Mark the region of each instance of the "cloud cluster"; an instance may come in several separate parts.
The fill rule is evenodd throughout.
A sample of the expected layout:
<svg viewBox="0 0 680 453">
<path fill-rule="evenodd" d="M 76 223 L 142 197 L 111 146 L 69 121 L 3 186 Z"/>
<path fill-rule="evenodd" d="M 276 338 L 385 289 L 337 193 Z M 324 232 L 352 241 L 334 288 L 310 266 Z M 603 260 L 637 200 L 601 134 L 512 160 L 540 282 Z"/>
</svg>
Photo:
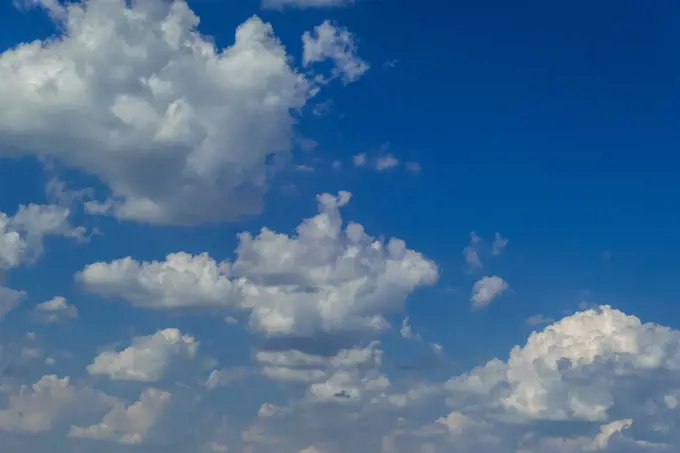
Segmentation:
<svg viewBox="0 0 680 453">
<path fill-rule="evenodd" d="M 387 316 L 401 311 L 405 298 L 418 287 L 435 283 L 438 277 L 438 266 L 416 251 L 407 248 L 403 240 L 391 239 L 386 243 L 367 234 L 362 225 L 350 222 L 345 226 L 338 210 L 351 200 L 349 192 L 341 192 L 336 196 L 325 194 L 318 196 L 319 214 L 302 222 L 296 229 L 296 235 L 290 236 L 263 228 L 257 236 L 241 232 L 234 262 L 217 262 L 205 254 L 194 256 L 184 253 L 170 254 L 164 262 L 138 262 L 130 257 L 107 263 L 101 262 L 86 266 L 76 277 L 86 289 L 104 296 L 122 298 L 139 307 L 156 308 L 222 307 L 250 311 L 250 328 L 268 335 L 310 336 L 320 332 L 379 331 L 388 326 Z"/>
</svg>

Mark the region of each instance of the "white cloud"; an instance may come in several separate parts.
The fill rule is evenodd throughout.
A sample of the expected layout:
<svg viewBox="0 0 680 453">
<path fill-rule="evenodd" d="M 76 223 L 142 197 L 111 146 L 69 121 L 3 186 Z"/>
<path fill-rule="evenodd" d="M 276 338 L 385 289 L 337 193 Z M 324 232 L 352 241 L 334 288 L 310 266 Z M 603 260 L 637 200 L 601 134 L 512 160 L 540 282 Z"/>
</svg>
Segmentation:
<svg viewBox="0 0 680 453">
<path fill-rule="evenodd" d="M 448 382 L 447 387 L 451 393 L 451 404 L 456 405 L 463 401 L 475 401 L 490 410 L 500 410 L 528 420 L 569 420 L 606 421 L 612 408 L 618 404 L 618 412 L 627 409 L 625 403 L 631 391 L 626 382 L 635 383 L 636 388 L 648 393 L 637 397 L 648 397 L 650 392 L 664 392 L 659 399 L 668 393 L 668 382 L 661 386 L 654 384 L 654 376 L 660 377 L 665 373 L 677 373 L 680 369 L 680 332 L 654 324 L 642 324 L 638 318 L 613 309 L 607 306 L 574 314 L 530 335 L 525 346 L 512 348 L 507 363 L 496 359 Z"/>
<path fill-rule="evenodd" d="M 0 287 L 0 320 L 10 311 L 18 305 L 25 296 L 25 292 L 15 290 L 1 286 Z"/>
<path fill-rule="evenodd" d="M 353 162 L 355 166 L 364 166 L 366 163 L 366 154 L 364 153 L 360 153 L 353 156 Z"/>
<path fill-rule="evenodd" d="M 357 48 L 354 36 L 345 28 L 335 26 L 330 21 L 326 21 L 315 27 L 313 33 L 305 32 L 303 36 L 303 64 L 306 66 L 329 59 L 334 63 L 333 76 L 341 77 L 346 84 L 359 80 L 371 67 L 357 55 Z"/>
<path fill-rule="evenodd" d="M 479 256 L 478 247 L 481 242 L 481 238 L 474 232 L 470 232 L 470 244 L 463 249 L 463 255 L 465 260 L 467 264 L 470 269 L 479 269 L 483 267 L 483 265 Z"/>
<path fill-rule="evenodd" d="M 157 332 L 153 335 L 137 337 L 132 340 L 132 345 L 120 352 L 110 351 L 103 352 L 97 356 L 92 364 L 88 366 L 88 373 L 96 375 L 105 375 L 114 380 L 149 382 L 158 381 L 163 375 L 174 359 L 195 357 L 199 344 L 192 336 L 182 334 L 178 329 L 168 328 Z"/>
<path fill-rule="evenodd" d="M 509 242 L 507 238 L 503 238 L 498 232 L 496 232 L 494 241 L 492 245 L 492 255 L 497 256 L 499 256 L 503 251 L 506 247 L 508 243 Z"/>
<path fill-rule="evenodd" d="M 268 9 L 281 10 L 285 8 L 296 8 L 300 9 L 317 8 L 326 8 L 348 6 L 353 4 L 355 0 L 262 0 L 261 4 L 264 9 Z"/>
<path fill-rule="evenodd" d="M 484 308 L 489 305 L 492 301 L 509 288 L 508 283 L 503 279 L 497 276 L 485 276 L 474 283 L 472 290 L 471 301 L 473 308 L 479 309 Z"/>
<path fill-rule="evenodd" d="M 130 257 L 117 260 L 109 263 L 99 262 L 88 265 L 76 275 L 76 279 L 88 290 L 106 297 L 114 297 L 119 296 L 139 307 L 155 309 L 176 308 L 183 308 L 195 306 L 226 306 L 231 300 L 233 305 L 240 305 L 243 282 L 237 279 L 231 280 L 231 264 L 227 262 L 216 262 L 205 253 L 196 255 L 180 252 L 167 255 L 165 261 L 139 262 Z"/>
<path fill-rule="evenodd" d="M 344 226 L 338 209 L 350 201 L 349 192 L 340 192 L 336 197 L 326 194 L 318 196 L 319 214 L 302 222 L 297 228 L 294 236 L 276 233 L 264 227 L 256 237 L 248 233 L 240 233 L 235 262 L 217 263 L 205 254 L 194 256 L 183 253 L 169 255 L 165 262 L 137 262 L 130 257 L 109 263 L 95 263 L 86 267 L 77 277 L 88 290 L 110 297 L 120 297 L 140 307 L 153 308 L 168 308 L 214 306 L 230 307 L 249 311 L 251 328 L 269 335 L 311 336 L 319 332 L 362 331 L 380 331 L 388 325 L 385 316 L 402 311 L 405 298 L 418 287 L 435 283 L 438 277 L 438 266 L 414 250 L 408 249 L 402 240 L 392 239 L 385 243 L 366 234 L 361 224 L 351 223 Z"/>
<path fill-rule="evenodd" d="M 623 430 L 631 427 L 633 423 L 633 419 L 624 419 L 615 421 L 605 424 L 600 427 L 600 432 L 595 437 L 590 445 L 586 447 L 585 451 L 595 451 L 607 448 L 609 441 L 614 435 L 623 431 Z"/>
<path fill-rule="evenodd" d="M 377 171 L 384 171 L 398 166 L 400 161 L 392 155 L 388 154 L 383 156 L 378 157 L 376 161 L 376 167 L 375 167 Z"/>
<path fill-rule="evenodd" d="M 60 378 L 55 375 L 47 375 L 31 386 L 23 386 L 16 392 L 10 395 L 7 408 L 0 410 L 0 430 L 6 431 L 32 433 L 48 432 L 56 421 L 69 416 L 75 412 L 84 412 L 102 409 L 114 403 L 114 399 L 87 388 L 73 387 L 69 377 Z"/>
<path fill-rule="evenodd" d="M 149 388 L 144 390 L 140 396 L 139 400 L 127 406 L 119 402 L 105 415 L 100 423 L 86 427 L 72 426 L 69 432 L 69 437 L 85 438 L 111 441 L 126 445 L 138 445 L 144 442 L 149 433 L 163 413 L 171 399 L 171 393 L 153 388 Z"/>
<path fill-rule="evenodd" d="M 46 3 L 64 31 L 57 39 L 26 43 L 0 54 L 0 98 L 6 101 L 0 115 L 0 151 L 55 158 L 57 162 L 98 177 L 111 190 L 111 197 L 103 202 L 88 202 L 86 206 L 91 213 L 112 214 L 120 218 L 162 224 L 196 224 L 205 221 L 231 219 L 258 212 L 268 181 L 270 156 L 288 154 L 291 145 L 294 120 L 290 111 L 301 108 L 318 89 L 318 84 L 292 67 L 290 58 L 268 24 L 253 16 L 237 28 L 233 46 L 216 50 L 212 40 L 197 33 L 198 18 L 184 1 L 149 0 L 142 2 L 87 0 L 62 7 L 53 1 Z M 331 58 L 346 81 L 357 79 L 369 67 L 356 56 L 352 34 L 327 24 L 317 28 L 317 35 L 305 35 L 306 64 Z"/>
<path fill-rule="evenodd" d="M 400 333 L 402 337 L 407 339 L 411 339 L 414 337 L 411 326 L 409 322 L 409 317 L 405 317 L 402 322 L 402 327 L 401 325 Z"/>
<path fill-rule="evenodd" d="M 56 296 L 50 300 L 42 303 L 36 306 L 35 311 L 47 322 L 53 323 L 58 322 L 64 319 L 76 319 L 78 316 L 78 310 L 74 305 L 68 304 L 65 298 L 61 296 Z"/>
<path fill-rule="evenodd" d="M 82 239 L 84 232 L 83 227 L 73 228 L 69 223 L 70 209 L 61 206 L 29 204 L 30 205 L 20 205 L 15 215 L 11 217 L 0 211 L 0 271 L 26 264 L 31 264 L 43 254 L 43 239 L 47 236 L 58 236 Z M 0 138 L 3 132 L 0 127 Z"/>
</svg>

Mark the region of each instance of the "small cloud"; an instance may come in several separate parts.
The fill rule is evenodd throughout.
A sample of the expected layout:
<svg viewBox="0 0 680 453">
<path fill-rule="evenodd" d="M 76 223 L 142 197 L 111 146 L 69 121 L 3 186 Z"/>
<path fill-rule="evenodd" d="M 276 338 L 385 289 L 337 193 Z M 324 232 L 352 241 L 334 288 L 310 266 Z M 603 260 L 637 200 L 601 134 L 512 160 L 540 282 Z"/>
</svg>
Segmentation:
<svg viewBox="0 0 680 453">
<path fill-rule="evenodd" d="M 56 323 L 68 319 L 76 319 L 78 316 L 78 310 L 74 305 L 68 304 L 66 299 L 60 296 L 56 296 L 50 300 L 42 303 L 36 306 L 35 311 L 45 322 L 52 323 Z"/>
<path fill-rule="evenodd" d="M 337 160 L 335 160 L 332 162 L 332 166 L 334 169 L 338 169 L 342 168 L 342 164 L 341 161 Z"/>
<path fill-rule="evenodd" d="M 304 137 L 297 137 L 296 141 L 302 151 L 307 152 L 311 152 L 318 146 L 318 142 L 310 138 Z"/>
<path fill-rule="evenodd" d="M 498 232 L 496 232 L 494 241 L 492 245 L 492 255 L 495 256 L 499 256 L 503 251 L 506 247 L 508 243 L 509 242 L 507 238 L 503 238 Z"/>
<path fill-rule="evenodd" d="M 377 158 L 375 167 L 377 171 L 382 171 L 390 169 L 399 166 L 399 160 L 389 153 L 388 155 L 382 156 Z"/>
<path fill-rule="evenodd" d="M 393 68 L 397 66 L 398 62 L 398 60 L 394 59 L 390 60 L 388 60 L 383 63 L 383 67 L 386 68 Z"/>
<path fill-rule="evenodd" d="M 413 338 L 413 334 L 412 329 L 409 323 L 409 318 L 407 315 L 402 322 L 402 326 L 400 330 L 400 333 L 402 337 L 407 339 L 411 339 Z"/>
<path fill-rule="evenodd" d="M 555 321 L 552 318 L 544 316 L 540 314 L 535 314 L 526 319 L 526 323 L 531 326 L 535 326 L 542 325 L 551 324 Z"/>
<path fill-rule="evenodd" d="M 406 162 L 405 166 L 406 170 L 410 172 L 415 174 L 420 173 L 422 169 L 420 164 L 416 162 Z"/>
<path fill-rule="evenodd" d="M 481 309 L 486 307 L 496 298 L 509 288 L 508 283 L 503 279 L 497 276 L 486 276 L 474 283 L 471 298 L 471 302 L 474 309 Z"/>
<path fill-rule="evenodd" d="M 481 242 L 481 238 L 474 232 L 470 232 L 470 244 L 463 249 L 463 255 L 465 260 L 467 264 L 470 269 L 481 269 L 483 265 L 479 256 L 478 247 Z"/>
<path fill-rule="evenodd" d="M 300 172 L 313 173 L 314 171 L 314 170 L 311 166 L 300 164 L 298 165 L 296 165 L 296 171 Z"/>
<path fill-rule="evenodd" d="M 249 373 L 247 369 L 243 367 L 239 367 L 227 370 L 223 370 L 213 369 L 205 383 L 206 388 L 209 390 L 213 390 L 219 387 L 225 386 L 245 378 Z"/>
<path fill-rule="evenodd" d="M 315 116 L 324 116 L 328 115 L 331 111 L 334 103 L 332 99 L 331 99 L 318 103 L 313 106 L 312 113 Z"/>
<path fill-rule="evenodd" d="M 353 162 L 355 166 L 364 166 L 366 163 L 366 154 L 364 153 L 360 153 L 354 156 L 353 157 Z"/>
<path fill-rule="evenodd" d="M 225 316 L 224 322 L 229 325 L 234 325 L 238 323 L 238 321 L 235 317 L 231 316 L 227 316 L 226 318 Z"/>
</svg>

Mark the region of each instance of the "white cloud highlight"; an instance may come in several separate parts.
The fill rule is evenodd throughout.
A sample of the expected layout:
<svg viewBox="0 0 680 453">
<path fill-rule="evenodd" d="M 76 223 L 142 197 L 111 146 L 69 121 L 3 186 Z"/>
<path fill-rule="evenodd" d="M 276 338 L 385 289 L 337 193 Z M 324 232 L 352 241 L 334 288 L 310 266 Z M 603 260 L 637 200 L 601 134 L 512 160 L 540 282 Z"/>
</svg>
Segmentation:
<svg viewBox="0 0 680 453">
<path fill-rule="evenodd" d="M 153 335 L 137 337 L 132 340 L 132 345 L 120 352 L 110 351 L 103 352 L 97 356 L 92 364 L 88 366 L 88 373 L 95 375 L 105 375 L 113 380 L 148 382 L 154 382 L 160 379 L 173 360 L 183 358 L 194 358 L 200 343 L 191 336 L 182 334 L 178 329 L 168 328 L 157 332 Z"/>
</svg>

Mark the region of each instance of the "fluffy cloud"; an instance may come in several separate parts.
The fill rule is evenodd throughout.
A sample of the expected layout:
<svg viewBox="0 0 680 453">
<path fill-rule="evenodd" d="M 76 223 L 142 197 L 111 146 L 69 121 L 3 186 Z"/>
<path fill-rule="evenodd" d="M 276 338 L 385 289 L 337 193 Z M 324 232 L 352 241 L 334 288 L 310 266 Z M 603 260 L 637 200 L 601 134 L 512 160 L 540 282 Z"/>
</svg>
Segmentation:
<svg viewBox="0 0 680 453">
<path fill-rule="evenodd" d="M 478 309 L 484 308 L 487 306 L 498 296 L 509 288 L 508 282 L 497 276 L 485 276 L 473 284 L 471 299 L 472 307 Z"/>
<path fill-rule="evenodd" d="M 378 157 L 376 161 L 376 170 L 381 171 L 387 170 L 399 166 L 399 160 L 392 155 L 388 154 L 388 155 Z"/>
<path fill-rule="evenodd" d="M 116 401 L 112 398 L 88 388 L 80 388 L 72 385 L 69 377 L 60 378 L 55 375 L 47 375 L 31 386 L 23 386 L 16 392 L 10 395 L 7 408 L 0 410 L 0 430 L 7 431 L 31 433 L 39 433 L 49 431 L 57 420 L 66 417 L 75 412 L 86 412 L 106 408 Z"/>
<path fill-rule="evenodd" d="M 171 393 L 153 388 L 149 388 L 143 391 L 138 401 L 126 406 L 119 402 L 105 415 L 100 423 L 86 427 L 72 426 L 69 432 L 69 437 L 85 438 L 111 441 L 126 445 L 137 445 L 143 443 L 149 433 L 163 413 L 171 398 Z"/>
<path fill-rule="evenodd" d="M 121 297 L 138 307 L 153 309 L 161 309 L 233 305 L 238 306 L 242 303 L 242 282 L 237 279 L 232 281 L 231 263 L 225 262 L 216 262 L 205 253 L 195 256 L 182 252 L 169 254 L 164 261 L 139 262 L 130 257 L 117 260 L 109 263 L 99 262 L 88 265 L 76 276 L 76 280 L 82 283 L 87 290 L 106 297 Z"/>
<path fill-rule="evenodd" d="M 78 315 L 78 310 L 74 305 L 68 304 L 65 298 L 60 296 L 57 296 L 48 301 L 38 304 L 35 309 L 36 313 L 47 322 L 52 323 L 58 322 L 67 319 L 75 319 Z"/>
<path fill-rule="evenodd" d="M 341 77 L 346 84 L 356 81 L 366 73 L 370 67 L 367 62 L 357 56 L 357 47 L 354 37 L 347 29 L 335 26 L 330 21 L 326 21 L 320 25 L 315 27 L 313 33 L 307 32 L 303 35 L 303 64 L 306 66 L 329 59 L 334 63 L 333 76 Z"/>
<path fill-rule="evenodd" d="M 335 332 L 353 330 L 379 331 L 387 326 L 386 315 L 401 311 L 406 296 L 420 286 L 432 284 L 438 279 L 437 265 L 416 251 L 408 249 L 403 241 L 393 238 L 387 244 L 366 234 L 361 224 L 351 223 L 344 226 L 338 209 L 350 201 L 350 193 L 340 192 L 336 197 L 326 194 L 318 196 L 319 214 L 302 222 L 293 237 L 263 228 L 257 236 L 241 232 L 234 262 L 216 262 L 205 254 L 194 256 L 183 253 L 169 255 L 164 262 L 138 262 L 129 257 L 109 263 L 93 263 L 76 276 L 88 290 L 110 297 L 120 297 L 140 307 L 153 308 L 168 308 L 212 306 L 228 307 L 250 311 L 250 324 L 253 329 L 271 335 L 309 336 L 319 332 Z"/>
<path fill-rule="evenodd" d="M 87 0 L 63 5 L 55 1 L 40 2 L 64 31 L 58 38 L 24 44 L 0 54 L 0 98 L 6 101 L 0 115 L 0 149 L 4 153 L 50 157 L 65 165 L 96 176 L 111 190 L 111 197 L 103 202 L 87 202 L 89 212 L 112 214 L 120 218 L 162 224 L 194 224 L 205 221 L 231 219 L 260 211 L 261 197 L 267 187 L 271 156 L 284 155 L 289 151 L 294 120 L 290 111 L 301 108 L 317 90 L 316 83 L 290 65 L 292 61 L 270 27 L 255 16 L 237 27 L 233 46 L 217 50 L 212 41 L 196 31 L 199 20 L 184 1 L 151 0 L 140 2 Z M 352 34 L 323 23 L 314 35 L 305 35 L 305 66 L 329 58 L 346 81 L 356 80 L 369 67 L 356 57 Z"/>
<path fill-rule="evenodd" d="M 301 9 L 316 8 L 325 8 L 347 6 L 353 4 L 355 0 L 262 0 L 261 4 L 263 8 L 268 9 L 281 10 L 285 8 L 297 8 Z"/>
<path fill-rule="evenodd" d="M 132 345 L 120 352 L 110 351 L 103 352 L 97 356 L 92 364 L 88 366 L 88 373 L 96 375 L 105 375 L 114 380 L 149 382 L 158 381 L 163 375 L 174 359 L 195 357 L 199 344 L 192 336 L 182 334 L 178 329 L 168 328 L 148 336 L 137 337 L 132 340 Z"/>
<path fill-rule="evenodd" d="M 82 238 L 85 230 L 81 227 L 74 228 L 69 224 L 70 209 L 61 206 L 29 204 L 30 205 L 20 205 L 14 217 L 0 212 L 0 271 L 26 264 L 32 264 L 43 252 L 43 239 L 47 236 L 57 236 L 77 238 Z M 0 127 L 0 138 L 2 133 Z"/>
<path fill-rule="evenodd" d="M 527 420 L 568 420 L 607 421 L 614 410 L 617 414 L 633 408 L 626 406 L 630 390 L 627 385 L 634 383 L 640 395 L 653 398 L 656 391 L 668 392 L 668 385 L 680 386 L 680 380 L 666 381 L 663 376 L 680 371 L 680 332 L 654 324 L 642 324 L 638 318 L 623 313 L 608 306 L 604 306 L 574 314 L 532 334 L 525 345 L 513 348 L 507 362 L 495 359 L 469 373 L 450 380 L 446 386 L 451 393 L 450 403 L 454 405 L 464 402 L 496 411 L 502 411 Z M 654 383 L 656 377 L 664 384 L 660 387 Z M 661 400 L 665 394 L 656 395 Z"/>
</svg>

